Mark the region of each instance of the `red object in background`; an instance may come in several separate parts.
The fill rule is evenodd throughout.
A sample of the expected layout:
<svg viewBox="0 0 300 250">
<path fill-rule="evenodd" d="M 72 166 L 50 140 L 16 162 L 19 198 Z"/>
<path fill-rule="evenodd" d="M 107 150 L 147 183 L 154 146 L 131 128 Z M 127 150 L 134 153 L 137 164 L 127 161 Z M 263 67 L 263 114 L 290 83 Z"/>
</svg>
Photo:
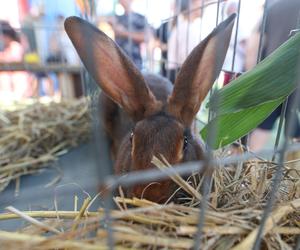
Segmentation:
<svg viewBox="0 0 300 250">
<path fill-rule="evenodd" d="M 23 18 L 26 17 L 28 14 L 30 9 L 30 5 L 28 0 L 18 0 L 19 13 L 20 19 L 21 20 L 25 19 Z"/>
<path fill-rule="evenodd" d="M 225 86 L 231 82 L 233 80 L 234 80 L 242 74 L 243 73 L 238 73 L 230 71 L 224 71 L 223 70 L 224 74 L 223 86 Z"/>
</svg>

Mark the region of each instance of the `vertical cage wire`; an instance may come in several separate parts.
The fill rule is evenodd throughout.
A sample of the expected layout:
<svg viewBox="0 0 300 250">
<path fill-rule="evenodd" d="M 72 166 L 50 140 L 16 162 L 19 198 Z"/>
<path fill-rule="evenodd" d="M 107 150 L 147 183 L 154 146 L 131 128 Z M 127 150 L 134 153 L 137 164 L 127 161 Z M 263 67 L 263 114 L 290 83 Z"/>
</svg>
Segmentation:
<svg viewBox="0 0 300 250">
<path fill-rule="evenodd" d="M 290 142 L 290 137 L 292 133 L 295 129 L 294 124 L 295 120 L 298 119 L 296 112 L 290 112 L 287 118 L 286 116 L 287 108 L 289 97 L 287 97 L 282 106 L 281 111 L 276 137 L 274 145 L 274 153 L 272 157 L 272 161 L 275 161 L 276 152 L 279 146 L 280 136 L 284 127 L 285 127 L 285 137 L 278 153 L 277 168 L 273 180 L 271 190 L 262 217 L 258 231 L 256 236 L 256 240 L 254 241 L 253 250 L 259 250 L 264 233 L 264 229 L 266 222 L 272 211 L 274 205 L 276 201 L 276 196 L 280 186 L 283 177 L 283 173 L 285 158 L 285 156 L 288 151 L 287 149 Z M 266 19 L 269 6 L 269 0 L 266 0 L 265 2 L 263 18 L 260 37 L 258 54 L 257 61 L 258 63 L 262 57 L 262 48 L 264 32 L 266 24 Z M 293 110 L 298 109 L 298 104 L 300 100 L 300 93 L 299 89 L 300 79 L 300 73 L 298 70 L 296 82 L 298 86 L 295 91 L 295 98 L 293 98 L 292 103 L 290 109 Z M 298 67 L 300 70 L 300 56 L 298 62 Z M 299 20 L 300 14 L 298 18 Z"/>
<path fill-rule="evenodd" d="M 219 0 L 217 1 L 216 16 L 216 26 L 217 26 L 219 22 L 219 18 L 220 6 L 221 1 Z"/>
<path fill-rule="evenodd" d="M 238 3 L 238 11 L 237 15 L 236 26 L 234 40 L 234 48 L 232 58 L 231 71 L 233 72 L 234 70 L 236 54 L 237 47 L 238 33 L 240 21 L 241 2 L 241 0 L 239 0 Z"/>
<path fill-rule="evenodd" d="M 211 170 L 212 166 L 212 159 L 213 157 L 212 146 L 215 140 L 215 136 L 217 131 L 217 123 L 212 120 L 212 115 L 214 116 L 218 114 L 218 110 L 215 110 L 216 114 L 212 114 L 209 109 L 208 121 L 212 122 L 210 127 L 208 129 L 208 133 L 206 147 L 207 151 L 206 153 L 205 164 L 204 162 L 206 168 L 204 172 L 204 177 L 202 185 L 202 199 L 201 201 L 199 215 L 197 227 L 197 231 L 194 236 L 194 243 L 193 250 L 201 249 L 202 243 L 203 245 L 202 238 L 203 231 L 204 225 L 206 212 L 208 207 L 208 197 L 211 190 L 212 182 L 213 181 L 212 176 L 213 170 Z M 220 0 L 218 0 L 217 4 L 216 13 L 216 27 L 219 22 Z M 214 99 L 214 103 L 216 106 L 219 101 L 219 98 L 216 94 L 216 98 Z M 215 61 L 219 61 L 218 57 L 220 56 L 220 52 L 219 54 L 217 50 Z M 212 89 L 209 94 L 211 97 Z"/>
<path fill-rule="evenodd" d="M 109 184 L 106 186 L 103 184 L 109 176 L 113 175 L 112 161 L 110 157 L 109 142 L 104 129 L 103 124 L 103 111 L 102 107 L 99 103 L 98 95 L 100 94 L 97 85 L 85 69 L 85 78 L 85 84 L 87 92 L 86 91 L 87 96 L 92 97 L 91 102 L 91 116 L 93 117 L 92 138 L 93 143 L 94 147 L 94 152 L 95 162 L 99 169 L 98 173 L 99 177 L 100 188 L 99 192 L 104 192 L 103 198 L 104 218 L 98 222 L 106 229 L 107 233 L 107 245 L 108 249 L 114 249 L 114 237 L 112 223 L 111 212 L 113 208 L 113 196 L 114 188 Z M 95 12 L 92 8 L 96 5 L 91 2 L 94 0 L 88 0 L 91 7 L 89 18 L 92 18 L 92 16 Z M 133 28 L 131 23 L 132 19 L 131 15 L 129 15 L 128 26 L 130 31 Z M 132 48 L 133 41 L 131 37 L 129 38 L 130 48 Z M 128 52 L 132 55 L 132 49 Z"/>
<path fill-rule="evenodd" d="M 263 14 L 262 23 L 260 31 L 259 45 L 257 57 L 257 64 L 261 61 L 263 50 L 263 42 L 265 29 L 266 23 L 267 13 L 269 5 L 270 0 L 265 0 L 264 6 L 264 10 Z"/>
<path fill-rule="evenodd" d="M 294 124 L 295 120 L 298 119 L 296 112 L 290 112 L 287 118 L 285 119 L 287 104 L 289 97 L 287 97 L 283 105 L 280 117 L 280 123 L 277 132 L 275 144 L 274 153 L 272 160 L 274 160 L 276 151 L 279 145 L 279 141 L 283 126 L 283 123 L 285 123 L 285 137 L 279 153 L 277 169 L 273 178 L 272 188 L 261 220 L 260 225 L 253 248 L 253 250 L 257 250 L 260 248 L 264 227 L 267 219 L 271 213 L 273 207 L 276 200 L 276 193 L 278 192 L 281 181 L 282 181 L 285 156 L 292 134 L 295 129 Z M 297 87 L 295 91 L 295 98 L 293 98 L 292 103 L 290 108 L 292 111 L 298 109 L 298 104 L 300 100 L 300 93 L 299 89 L 300 83 L 300 73 L 298 70 L 297 77 Z M 300 70 L 300 56 L 298 62 L 298 67 Z"/>
<path fill-rule="evenodd" d="M 183 0 L 179 0 L 179 6 L 177 6 L 175 7 L 176 11 L 174 18 L 175 18 L 175 27 L 173 27 L 173 29 L 176 28 L 176 45 L 175 56 L 176 60 L 178 60 L 179 54 L 178 55 L 179 47 L 179 19 L 181 12 L 181 5 Z M 175 70 L 173 69 L 174 72 L 172 73 L 171 69 L 170 71 L 171 76 L 173 79 L 173 74 L 176 75 L 177 73 L 178 66 L 177 62 L 168 62 L 168 64 L 170 63 L 175 64 Z"/>
<path fill-rule="evenodd" d="M 276 200 L 276 193 L 278 192 L 280 183 L 281 183 L 283 175 L 284 162 L 285 154 L 286 154 L 289 143 L 289 137 L 294 129 L 294 123 L 295 119 L 299 119 L 294 115 L 288 115 L 290 116 L 286 119 L 290 120 L 287 126 L 287 133 L 286 131 L 287 137 L 284 141 L 280 151 L 279 152 L 279 157 L 278 162 L 277 169 L 273 178 L 273 183 L 271 191 L 261 220 L 260 225 L 253 248 L 253 250 L 258 250 L 260 247 L 261 242 L 264 228 L 267 218 L 268 218 L 272 211 L 272 209 Z M 294 108 L 298 107 L 298 104 L 300 100 L 300 73 L 298 70 L 297 79 L 297 83 L 298 87 L 296 89 L 296 95 L 293 101 L 292 106 Z M 298 68 L 300 68 L 300 58 L 299 56 L 298 63 Z"/>
<path fill-rule="evenodd" d="M 200 27 L 199 40 L 203 39 L 202 38 L 202 32 L 203 22 L 200 22 L 200 26 L 199 29 Z M 205 1 L 202 1 L 201 5 L 200 9 L 201 7 L 200 11 L 203 12 L 204 8 Z"/>
<path fill-rule="evenodd" d="M 276 152 L 279 146 L 280 141 L 281 137 L 282 131 L 286 126 L 287 120 L 286 122 L 286 118 L 287 108 L 290 97 L 287 97 L 282 106 L 279 122 L 278 128 L 277 130 L 275 142 L 274 147 L 274 154 L 272 158 L 272 161 L 274 161 L 276 156 Z M 299 32 L 300 24 L 300 13 L 299 13 L 297 21 L 296 30 L 292 31 L 290 31 L 290 37 Z M 294 114 L 296 116 L 298 115 L 296 111 Z M 293 103 L 296 102 L 296 100 L 293 100 Z M 292 104 L 292 106 L 296 106 L 293 104 Z M 287 136 L 288 136 L 288 134 L 284 135 Z M 297 109 L 299 108 L 298 106 Z"/>
<path fill-rule="evenodd" d="M 278 149 L 281 136 L 282 130 L 283 129 L 285 124 L 284 124 L 286 112 L 288 103 L 289 97 L 287 97 L 283 104 L 281 111 L 280 117 L 279 119 L 279 123 L 277 131 L 276 136 L 274 147 L 274 153 L 271 161 L 275 161 L 276 153 L 277 149 Z"/>
<path fill-rule="evenodd" d="M 191 19 L 191 11 L 195 11 L 193 10 L 192 9 L 191 2 L 189 2 L 188 6 L 187 21 L 187 26 L 186 39 L 185 43 L 186 41 L 186 46 L 185 55 L 187 58 L 189 51 L 189 44 L 190 28 L 189 30 Z"/>
<path fill-rule="evenodd" d="M 149 31 L 150 33 L 150 28 L 148 26 L 148 14 L 147 11 L 145 15 L 146 19 L 143 21 L 145 22 L 144 26 L 146 27 L 146 31 L 144 35 L 145 43 L 149 43 L 148 42 L 150 39 L 149 35 L 150 37 Z M 153 60 L 150 53 L 148 46 L 146 48 L 146 57 L 148 61 L 148 66 L 147 64 L 146 68 L 148 67 L 152 72 L 154 69 L 154 65 Z M 145 10 L 149 9 L 149 0 L 146 0 L 145 5 Z"/>
</svg>

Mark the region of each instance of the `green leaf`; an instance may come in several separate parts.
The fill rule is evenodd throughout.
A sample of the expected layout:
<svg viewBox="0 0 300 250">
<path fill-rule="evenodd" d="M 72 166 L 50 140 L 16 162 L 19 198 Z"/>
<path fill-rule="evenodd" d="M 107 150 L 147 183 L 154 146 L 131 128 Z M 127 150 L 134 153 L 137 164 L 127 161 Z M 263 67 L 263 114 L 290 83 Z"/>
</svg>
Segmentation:
<svg viewBox="0 0 300 250">
<path fill-rule="evenodd" d="M 211 147 L 216 149 L 227 145 L 240 138 L 246 134 L 264 120 L 268 114 L 281 104 L 280 103 L 284 101 L 284 98 L 283 98 L 252 107 L 236 112 L 228 114 L 218 116 L 217 118 L 211 120 L 210 125 L 214 122 L 217 122 L 217 133 Z M 207 138 L 207 133 L 209 128 L 207 125 L 201 132 L 202 138 Z M 231 132 L 234 131 L 234 133 Z"/>
<path fill-rule="evenodd" d="M 300 70 L 300 34 L 297 34 L 281 46 L 252 70 L 244 74 L 225 87 L 215 92 L 212 96 L 207 106 L 217 115 L 214 119 L 207 124 L 201 132 L 202 137 L 207 141 L 207 129 L 212 126 L 212 122 L 217 122 L 217 132 L 215 136 L 214 148 L 218 148 L 231 143 L 248 133 L 263 121 L 275 108 L 281 104 L 288 95 L 296 88 Z"/>
</svg>

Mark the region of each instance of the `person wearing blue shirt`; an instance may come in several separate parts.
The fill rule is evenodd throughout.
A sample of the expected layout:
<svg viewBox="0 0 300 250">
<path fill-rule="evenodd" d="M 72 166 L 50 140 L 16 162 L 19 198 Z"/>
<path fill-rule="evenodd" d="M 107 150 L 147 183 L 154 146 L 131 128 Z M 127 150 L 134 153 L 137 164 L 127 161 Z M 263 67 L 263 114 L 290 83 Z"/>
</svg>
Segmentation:
<svg viewBox="0 0 300 250">
<path fill-rule="evenodd" d="M 123 7 L 125 11 L 123 15 L 116 16 L 112 25 L 115 35 L 115 39 L 116 43 L 120 46 L 131 59 L 139 69 L 142 69 L 143 64 L 142 59 L 140 47 L 141 44 L 146 41 L 146 37 L 147 21 L 144 16 L 137 13 L 133 12 L 131 7 L 132 5 L 132 0 L 120 0 L 119 2 Z"/>
</svg>

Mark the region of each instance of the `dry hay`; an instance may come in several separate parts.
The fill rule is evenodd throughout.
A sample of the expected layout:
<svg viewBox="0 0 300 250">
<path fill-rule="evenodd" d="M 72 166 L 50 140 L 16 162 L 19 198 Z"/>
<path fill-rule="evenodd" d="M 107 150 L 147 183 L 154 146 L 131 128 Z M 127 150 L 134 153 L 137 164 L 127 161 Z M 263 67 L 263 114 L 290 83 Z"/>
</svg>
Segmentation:
<svg viewBox="0 0 300 250">
<path fill-rule="evenodd" d="M 34 173 L 56 161 L 59 155 L 66 153 L 68 148 L 76 145 L 87 138 L 89 131 L 89 120 L 88 103 L 86 99 L 62 101 L 58 103 L 52 102 L 45 104 L 38 102 L 13 111 L 0 111 L 0 193 L 14 179 L 18 185 L 20 176 Z"/>
<path fill-rule="evenodd" d="M 104 209 L 92 212 L 88 209 L 93 201 L 89 198 L 84 201 L 80 210 L 68 211 L 33 211 L 21 212 L 11 207 L 7 208 L 11 213 L 0 214 L 0 220 L 10 220 L 14 218 L 22 218 L 28 225 L 15 232 L 0 231 L 0 239 L 5 249 L 108 249 L 107 244 L 109 238 L 108 227 L 113 233 L 115 249 L 192 249 L 194 242 L 194 236 L 197 231 L 198 219 L 200 212 L 199 204 L 201 200 L 199 193 L 199 181 L 195 183 L 196 177 L 192 175 L 188 182 L 184 182 L 180 176 L 172 177 L 187 193 L 182 204 L 170 204 L 161 205 L 141 199 L 126 199 L 120 191 L 121 196 L 113 198 L 118 208 L 113 210 L 110 215 L 111 220 L 106 220 Z M 201 249 L 232 249 L 239 250 L 250 249 L 255 239 L 267 199 L 270 193 L 272 180 L 275 171 L 278 166 L 274 163 L 255 160 L 243 164 L 224 167 L 219 166 L 213 173 L 213 190 L 209 195 L 208 203 L 202 235 L 201 244 Z M 300 174 L 289 168 L 289 164 L 285 163 L 283 178 L 279 190 L 276 195 L 277 202 L 265 225 L 262 245 L 262 249 L 294 249 L 296 244 L 296 238 L 300 233 Z M 162 169 L 166 167 L 163 163 L 156 159 L 156 165 Z"/>
</svg>

